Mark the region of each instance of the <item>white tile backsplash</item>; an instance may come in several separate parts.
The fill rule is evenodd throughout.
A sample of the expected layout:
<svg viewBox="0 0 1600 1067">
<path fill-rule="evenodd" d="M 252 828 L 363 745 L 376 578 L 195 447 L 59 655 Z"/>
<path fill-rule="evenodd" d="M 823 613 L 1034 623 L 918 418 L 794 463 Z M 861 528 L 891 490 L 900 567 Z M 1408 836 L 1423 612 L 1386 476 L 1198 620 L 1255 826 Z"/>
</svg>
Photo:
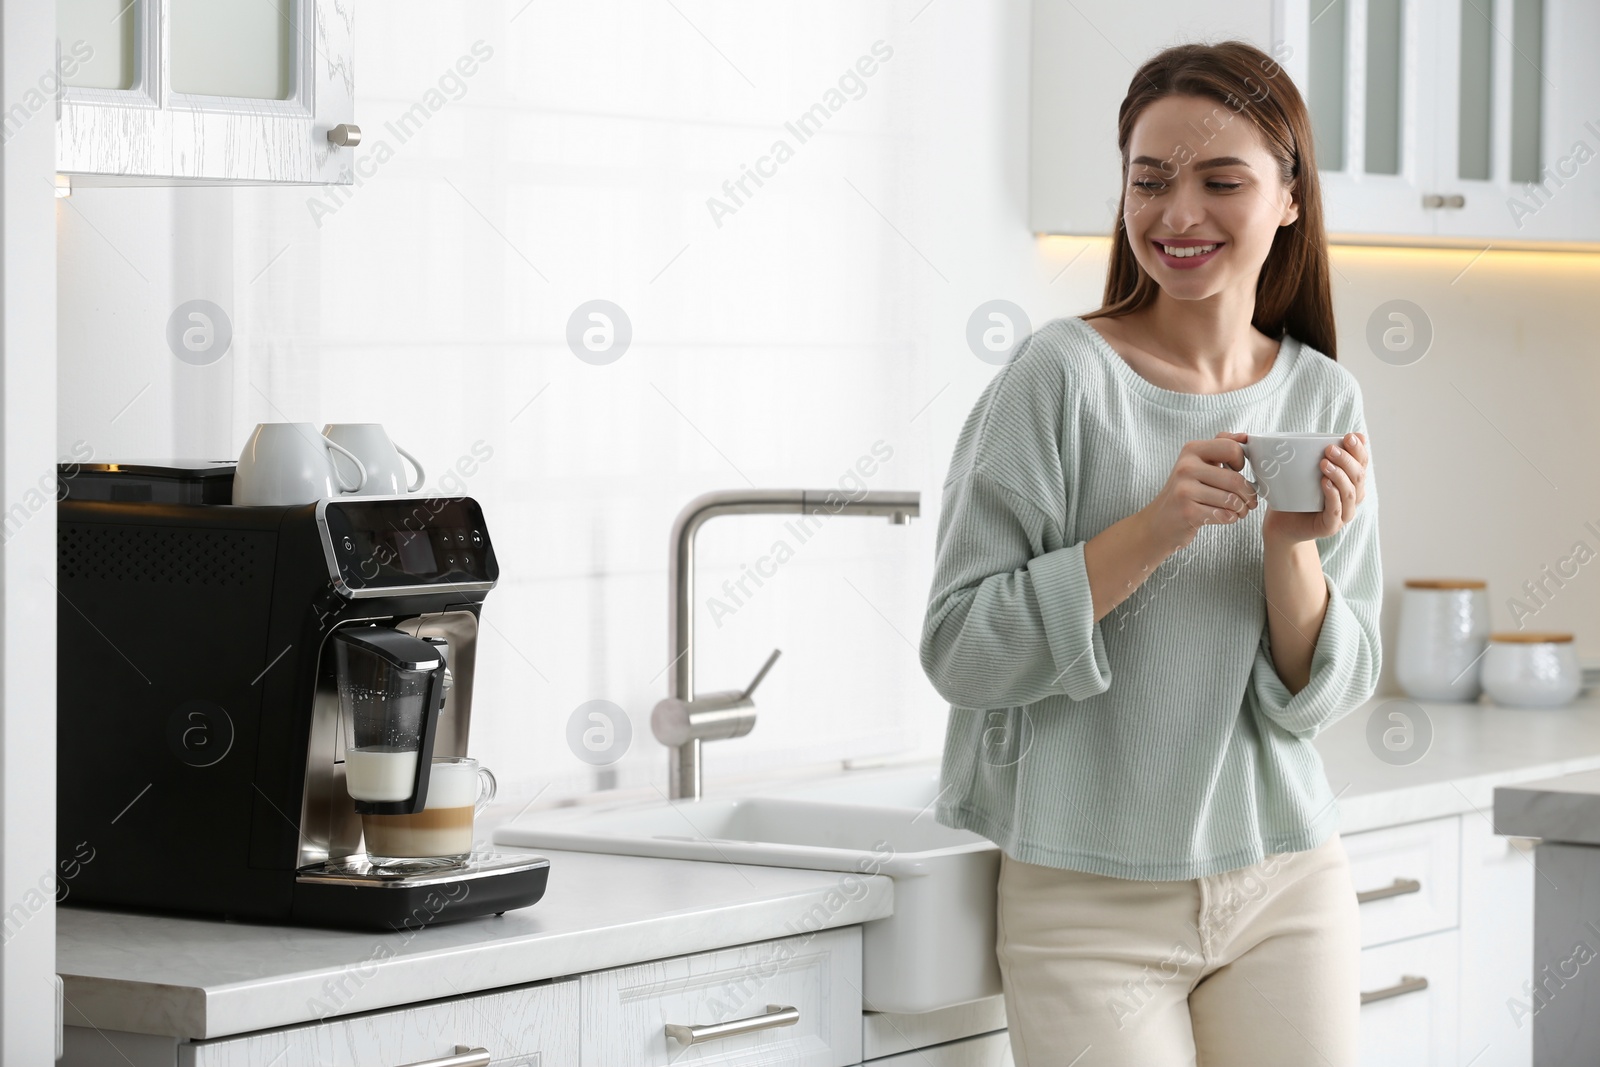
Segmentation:
<svg viewBox="0 0 1600 1067">
<path fill-rule="evenodd" d="M 59 209 L 60 449 L 87 440 L 98 458 L 235 454 L 258 420 L 379 421 L 428 465 L 431 485 L 476 444 L 493 452 L 467 480 L 495 532 L 504 577 L 487 601 L 472 743 L 508 785 L 559 797 L 605 784 L 666 789 L 666 755 L 649 734 L 649 709 L 665 692 L 668 529 L 677 510 L 700 491 L 741 485 L 830 487 L 879 440 L 894 450 L 870 487 L 922 490 L 925 516 L 908 527 L 836 518 L 718 627 L 704 602 L 784 533 L 781 518 L 717 519 L 700 536 L 699 687 L 742 687 L 774 646 L 785 652 L 758 694 L 759 722 L 750 736 L 706 747 L 707 783 L 797 762 L 939 747 L 946 709 L 921 674 L 915 651 L 931 568 L 940 486 L 959 425 L 994 368 L 966 350 L 966 319 L 980 302 L 1003 296 L 1039 322 L 1095 307 L 1103 281 L 1105 241 L 1033 238 L 1025 229 L 1028 5 L 799 3 L 363 4 L 357 15 L 357 111 L 367 163 L 356 188 L 79 189 Z M 1600 376 L 1586 314 L 1599 272 L 1593 257 L 1487 253 L 1462 274 L 1473 254 L 1336 249 L 1335 286 L 1345 363 L 1362 381 L 1381 470 L 1391 630 L 1402 576 L 1452 572 L 1489 577 L 1500 626 L 1510 625 L 1503 598 L 1571 545 L 1582 519 L 1599 517 L 1590 418 Z M 1388 367 L 1364 348 L 1367 315 L 1395 295 L 1422 303 L 1439 331 L 1434 352 L 1413 368 Z M 168 313 L 194 296 L 216 300 L 233 318 L 233 350 L 208 368 L 178 363 L 163 340 Z M 607 776 L 567 749 L 568 715 L 597 697 L 619 703 L 632 718 L 632 747 Z M 634 330 L 628 353 L 606 367 L 583 363 L 566 348 L 567 319 L 578 305 L 601 297 L 624 307 Z M 881 39 L 894 52 L 805 144 L 786 129 Z M 718 226 L 706 204 L 783 138 L 795 151 Z M 1540 625 L 1600 626 L 1600 597 L 1579 580 L 1541 616 Z M 448 75 L 479 40 L 494 52 L 467 78 Z M 403 140 L 389 127 L 420 102 L 427 114 Z"/>
</svg>

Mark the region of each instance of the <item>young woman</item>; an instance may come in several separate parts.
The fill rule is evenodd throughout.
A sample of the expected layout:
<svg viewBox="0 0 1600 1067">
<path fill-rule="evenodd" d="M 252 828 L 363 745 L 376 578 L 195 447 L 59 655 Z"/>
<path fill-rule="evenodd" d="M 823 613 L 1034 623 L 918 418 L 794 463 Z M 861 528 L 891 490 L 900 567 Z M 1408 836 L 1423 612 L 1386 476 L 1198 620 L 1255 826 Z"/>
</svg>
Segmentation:
<svg viewBox="0 0 1600 1067">
<path fill-rule="evenodd" d="M 1307 111 L 1290 78 L 1257 48 L 1230 42 L 1164 50 L 1136 72 L 1118 118 L 1124 183 L 1103 308 L 1040 327 L 986 387 L 959 435 L 943 494 L 935 575 L 920 645 L 924 671 L 951 705 L 936 819 L 986 835 L 1001 847 L 996 943 L 1013 1052 L 1018 1067 L 1355 1064 L 1358 1005 L 1358 912 L 1331 792 L 1312 738 L 1373 694 L 1381 667 L 1378 515 L 1359 387 L 1336 361 L 1326 245 Z M 1318 514 L 1262 508 L 1242 472 L 1248 432 L 1343 433 L 1321 459 L 1323 506 Z"/>
</svg>

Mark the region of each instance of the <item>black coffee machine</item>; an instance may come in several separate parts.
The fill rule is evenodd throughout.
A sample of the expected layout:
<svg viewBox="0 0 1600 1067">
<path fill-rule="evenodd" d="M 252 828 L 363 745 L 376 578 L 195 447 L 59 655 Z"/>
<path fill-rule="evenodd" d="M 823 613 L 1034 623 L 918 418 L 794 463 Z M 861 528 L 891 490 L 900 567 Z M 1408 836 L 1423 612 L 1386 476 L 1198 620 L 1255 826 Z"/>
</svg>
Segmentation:
<svg viewBox="0 0 1600 1067">
<path fill-rule="evenodd" d="M 351 648 L 388 659 L 381 668 L 413 676 L 413 708 L 422 706 L 421 750 L 408 798 L 366 811 L 418 813 L 426 800 L 429 757 L 466 756 L 480 608 L 499 571 L 481 508 L 470 497 L 341 497 L 293 507 L 165 502 L 208 499 L 201 483 L 222 478 L 220 467 L 108 464 L 62 471 L 68 493 L 58 506 L 58 853 L 78 860 L 68 899 L 74 903 L 173 910 L 307 924 L 402 929 L 501 912 L 535 903 L 544 893 L 549 861 L 538 855 L 474 850 L 466 860 L 412 868 L 375 866 L 363 852 L 361 815 L 345 784 L 345 733 L 340 727 L 340 675 Z"/>
</svg>

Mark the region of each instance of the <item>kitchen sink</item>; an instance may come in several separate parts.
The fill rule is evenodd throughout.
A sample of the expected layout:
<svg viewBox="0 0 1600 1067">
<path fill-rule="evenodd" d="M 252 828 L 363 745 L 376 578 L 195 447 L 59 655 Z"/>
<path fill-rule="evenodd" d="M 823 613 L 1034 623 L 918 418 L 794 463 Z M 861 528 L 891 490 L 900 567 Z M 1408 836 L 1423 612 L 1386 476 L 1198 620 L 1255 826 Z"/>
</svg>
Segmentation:
<svg viewBox="0 0 1600 1067">
<path fill-rule="evenodd" d="M 840 893 L 852 894 L 859 874 L 882 874 L 894 879 L 894 914 L 863 925 L 863 1006 L 868 1010 L 903 1013 L 925 1012 L 996 995 L 1002 990 L 994 954 L 995 890 L 1000 852 L 993 843 L 974 833 L 944 826 L 934 821 L 933 801 L 938 791 L 937 769 L 921 766 L 908 769 L 864 771 L 707 799 L 643 802 L 594 811 L 563 809 L 526 816 L 496 829 L 493 842 L 502 845 L 840 871 Z M 803 916 L 795 924 L 802 929 L 816 928 Z"/>
</svg>

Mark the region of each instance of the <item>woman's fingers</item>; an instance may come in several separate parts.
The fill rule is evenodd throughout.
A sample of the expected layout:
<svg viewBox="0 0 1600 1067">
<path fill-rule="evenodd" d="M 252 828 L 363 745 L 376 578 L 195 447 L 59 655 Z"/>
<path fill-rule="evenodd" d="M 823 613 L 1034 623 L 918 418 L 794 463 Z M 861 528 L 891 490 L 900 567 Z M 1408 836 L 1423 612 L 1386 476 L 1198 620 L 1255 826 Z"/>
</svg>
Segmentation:
<svg viewBox="0 0 1600 1067">
<path fill-rule="evenodd" d="M 1344 449 L 1352 453 L 1363 466 L 1370 460 L 1370 452 L 1368 444 L 1363 434 L 1353 432 L 1346 435 L 1343 442 Z"/>
<path fill-rule="evenodd" d="M 1243 515 L 1249 511 L 1247 499 L 1229 491 L 1209 485 L 1201 484 L 1195 488 L 1193 498 L 1196 502 L 1211 508 L 1215 511 L 1236 515 Z"/>
<path fill-rule="evenodd" d="M 1359 455 L 1354 449 L 1348 450 L 1335 445 L 1326 450 L 1324 461 L 1324 469 L 1326 474 L 1326 464 L 1331 460 L 1346 477 L 1352 489 L 1354 501 L 1359 503 L 1365 496 L 1364 490 L 1367 461 L 1364 444 Z M 1347 442 L 1356 437 L 1352 434 L 1347 436 Z"/>
<path fill-rule="evenodd" d="M 1250 482 L 1239 471 L 1226 467 L 1206 465 L 1198 471 L 1197 478 L 1204 486 L 1226 493 L 1232 493 L 1246 501 L 1256 496 L 1255 490 Z"/>
<path fill-rule="evenodd" d="M 1341 513 L 1347 516 L 1352 513 L 1357 500 L 1357 493 L 1355 484 L 1345 469 L 1338 464 L 1325 460 L 1323 464 L 1326 484 L 1330 485 L 1341 501 Z"/>
</svg>

